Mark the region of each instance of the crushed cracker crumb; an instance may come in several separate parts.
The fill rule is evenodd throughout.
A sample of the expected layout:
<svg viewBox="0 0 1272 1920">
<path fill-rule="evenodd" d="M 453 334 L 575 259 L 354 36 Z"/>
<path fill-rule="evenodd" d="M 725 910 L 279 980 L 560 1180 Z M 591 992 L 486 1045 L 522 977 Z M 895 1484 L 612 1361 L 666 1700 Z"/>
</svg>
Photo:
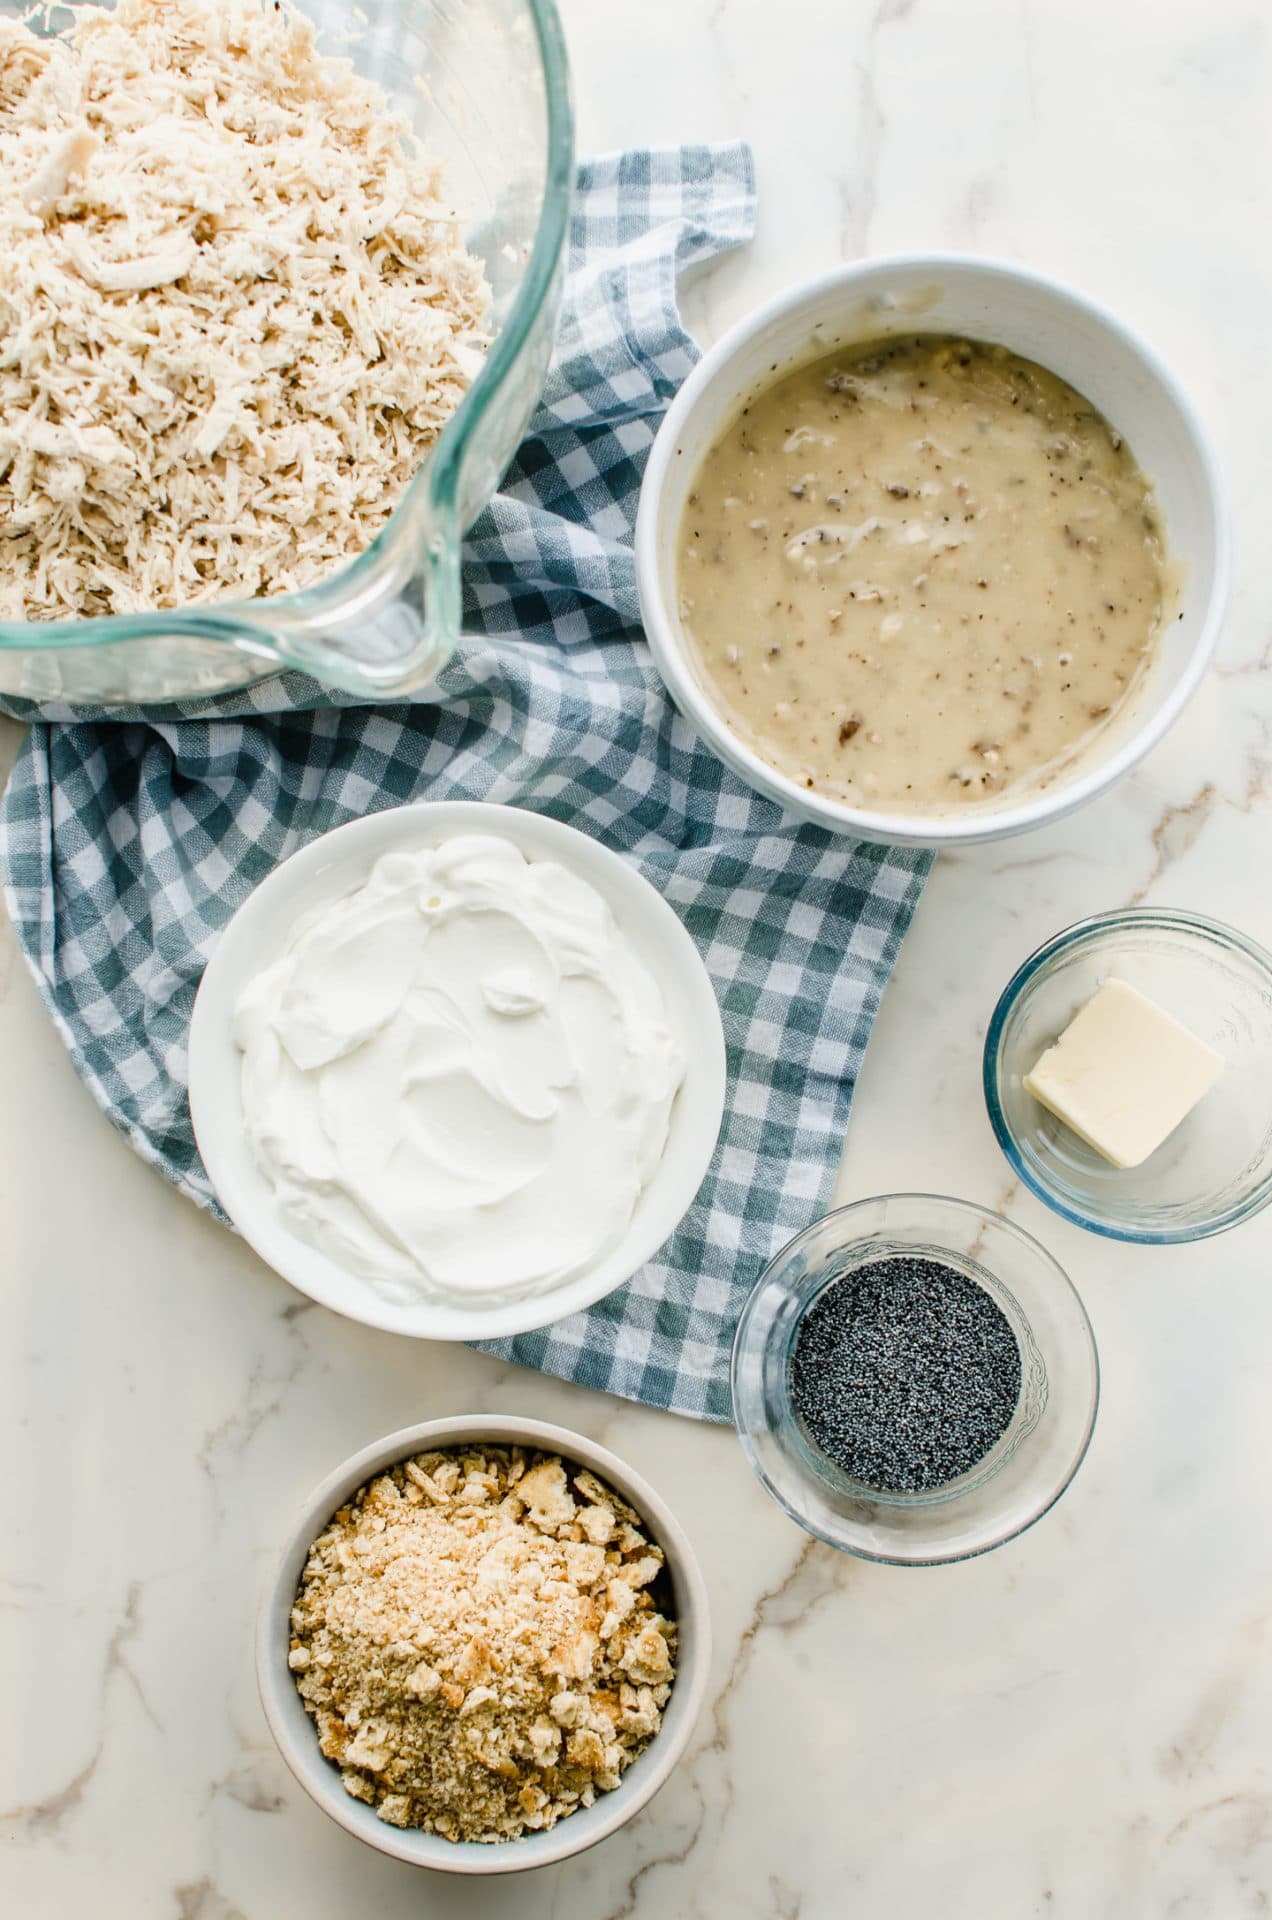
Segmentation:
<svg viewBox="0 0 1272 1920">
<path fill-rule="evenodd" d="M 347 1791 L 392 1825 L 421 1828 L 456 1841 L 503 1841 L 545 1829 L 618 1785 L 624 1771 L 658 1731 L 675 1675 L 676 1628 L 659 1603 L 666 1580 L 664 1557 L 637 1514 L 594 1474 L 514 1446 L 421 1453 L 368 1484 L 340 1509 L 311 1548 L 293 1608 L 289 1665 L 326 1757 L 338 1766 Z"/>
</svg>

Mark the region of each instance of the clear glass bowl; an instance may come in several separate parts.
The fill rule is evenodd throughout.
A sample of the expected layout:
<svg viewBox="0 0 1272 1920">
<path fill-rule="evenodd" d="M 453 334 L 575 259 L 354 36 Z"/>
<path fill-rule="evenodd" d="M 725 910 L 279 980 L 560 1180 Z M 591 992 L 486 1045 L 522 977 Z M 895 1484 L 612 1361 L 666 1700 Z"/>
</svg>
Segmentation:
<svg viewBox="0 0 1272 1920">
<path fill-rule="evenodd" d="M 281 668 L 299 669 L 334 687 L 368 699 L 390 698 L 425 687 L 449 658 L 461 619 L 460 546 L 463 533 L 492 495 L 523 434 L 543 386 L 559 313 L 573 174 L 573 135 L 566 52 L 553 0 L 362 0 L 359 8 L 326 0 L 297 0 L 323 31 L 323 45 L 378 82 L 433 155 L 447 162 L 447 191 L 460 212 L 468 245 L 484 262 L 493 294 L 494 340 L 480 373 L 377 541 L 331 579 L 302 593 L 135 616 L 49 622 L 0 622 L 0 692 L 21 699 L 107 705 L 196 698 L 252 683 Z M 37 30 L 65 31 L 80 0 L 65 0 Z M 26 18 L 29 0 L 0 0 L 0 15 Z"/>
<path fill-rule="evenodd" d="M 1187 1243 L 1222 1231 L 1250 1218 L 1272 1199 L 1272 956 L 1231 928 L 1189 912 L 1135 907 L 1081 921 L 1050 939 L 1021 966 L 1000 997 L 988 1027 L 983 1066 L 984 1093 L 992 1126 L 1011 1167 L 1036 1194 L 1064 1218 L 1105 1237 L 1145 1244 Z M 1142 1166 L 1124 1171 L 1109 1164 L 1024 1091 L 1024 1077 L 1088 998 L 1112 975 L 1151 998 L 1225 1058 L 1224 1074 L 1184 1121 Z"/>
<path fill-rule="evenodd" d="M 1017 1536 L 1047 1512 L 1069 1485 L 1088 1448 L 1098 1406 L 1099 1370 L 1093 1333 L 1081 1301 L 1062 1269 L 1037 1241 L 1001 1216 L 965 1201 L 922 1194 L 897 1194 L 864 1200 L 826 1215 L 784 1247 L 761 1276 L 744 1309 L 735 1338 L 732 1366 L 734 1416 L 744 1450 L 762 1485 L 796 1522 L 823 1541 L 859 1557 L 899 1565 L 933 1565 L 974 1557 Z M 897 1255 L 922 1255 L 946 1263 L 986 1288 L 1016 1333 L 1022 1360 L 1022 1395 L 1011 1423 L 989 1454 L 970 1473 L 924 1493 L 883 1493 L 847 1475 L 814 1445 L 790 1402 L 790 1365 L 801 1319 L 830 1284 L 866 1263 Z"/>
</svg>

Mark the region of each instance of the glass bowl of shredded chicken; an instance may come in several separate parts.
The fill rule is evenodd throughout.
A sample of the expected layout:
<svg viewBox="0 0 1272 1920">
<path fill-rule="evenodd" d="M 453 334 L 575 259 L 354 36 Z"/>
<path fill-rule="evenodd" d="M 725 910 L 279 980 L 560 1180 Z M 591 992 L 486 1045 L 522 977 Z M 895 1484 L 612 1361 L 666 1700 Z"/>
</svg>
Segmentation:
<svg viewBox="0 0 1272 1920">
<path fill-rule="evenodd" d="M 552 0 L 369 0 L 351 10 L 330 0 L 134 0 L 41 8 L 0 0 L 0 693 L 22 700 L 108 706 L 199 698 L 293 668 L 362 699 L 421 691 L 448 659 L 460 618 L 460 543 L 515 451 L 543 385 L 559 307 L 573 171 L 567 62 Z"/>
</svg>

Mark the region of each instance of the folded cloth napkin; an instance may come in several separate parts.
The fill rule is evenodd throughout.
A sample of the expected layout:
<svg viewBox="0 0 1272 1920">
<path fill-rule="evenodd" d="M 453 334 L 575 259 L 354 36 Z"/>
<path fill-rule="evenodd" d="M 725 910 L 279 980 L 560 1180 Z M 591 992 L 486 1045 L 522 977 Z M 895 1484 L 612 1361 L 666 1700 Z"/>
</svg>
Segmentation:
<svg viewBox="0 0 1272 1920">
<path fill-rule="evenodd" d="M 727 772 L 670 706 L 641 639 L 630 541 L 643 465 L 665 406 L 697 355 L 677 316 L 676 272 L 748 238 L 755 193 L 749 151 L 733 145 L 622 153 L 581 167 L 562 334 L 545 397 L 501 493 L 474 529 L 466 552 L 467 630 L 428 704 L 353 708 L 294 676 L 182 711 L 34 724 L 17 760 L 0 821 L 9 913 L 42 995 L 90 1092 L 138 1151 L 199 1205 L 217 1209 L 191 1133 L 186 1094 L 187 1027 L 200 974 L 228 918 L 269 870 L 315 834 L 384 806 L 446 797 L 509 802 L 550 814 L 619 848 L 672 903 L 702 950 L 723 1011 L 730 1060 L 726 1116 L 715 1160 L 689 1215 L 653 1261 L 597 1307 L 489 1350 L 576 1381 L 700 1417 L 728 1419 L 730 1340 L 745 1297 L 771 1253 L 821 1209 L 831 1189 L 867 1035 L 926 872 L 926 855 L 847 842 L 794 821 Z"/>
</svg>

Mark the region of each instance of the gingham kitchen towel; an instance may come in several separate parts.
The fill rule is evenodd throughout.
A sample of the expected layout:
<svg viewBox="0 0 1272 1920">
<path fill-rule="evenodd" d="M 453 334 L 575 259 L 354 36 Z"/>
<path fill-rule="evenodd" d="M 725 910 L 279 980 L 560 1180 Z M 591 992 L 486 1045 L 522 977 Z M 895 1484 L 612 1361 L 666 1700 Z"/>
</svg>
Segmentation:
<svg viewBox="0 0 1272 1920">
<path fill-rule="evenodd" d="M 792 821 L 729 774 L 670 707 L 640 635 L 630 542 L 641 472 L 663 409 L 697 353 L 677 318 L 676 272 L 749 237 L 755 203 L 749 152 L 740 145 L 624 153 L 581 168 L 564 323 L 547 394 L 500 496 L 475 529 L 467 553 L 468 629 L 430 704 L 372 708 L 339 705 L 296 677 L 176 715 L 33 725 L 10 782 L 0 827 L 9 911 L 43 997 L 89 1090 L 138 1151 L 201 1206 L 216 1207 L 192 1138 L 186 1096 L 186 1030 L 201 970 L 234 909 L 281 859 L 320 832 L 381 807 L 446 797 L 511 802 L 562 818 L 624 852 L 676 908 L 703 952 L 723 1010 L 730 1059 L 726 1119 L 713 1167 L 681 1228 L 636 1278 L 592 1309 L 491 1350 L 570 1379 L 703 1418 L 729 1418 L 728 1351 L 741 1304 L 769 1255 L 817 1213 L 830 1193 L 866 1039 L 926 871 L 926 855 L 848 843 Z"/>
</svg>

